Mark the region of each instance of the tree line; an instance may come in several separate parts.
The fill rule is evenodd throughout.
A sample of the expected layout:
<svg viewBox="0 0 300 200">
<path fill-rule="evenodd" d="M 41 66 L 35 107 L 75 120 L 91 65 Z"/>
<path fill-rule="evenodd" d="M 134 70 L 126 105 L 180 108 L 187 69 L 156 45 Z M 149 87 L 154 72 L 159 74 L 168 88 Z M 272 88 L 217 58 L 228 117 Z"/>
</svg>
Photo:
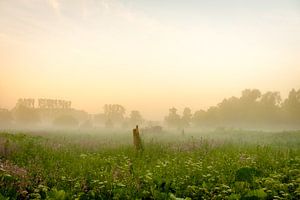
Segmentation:
<svg viewBox="0 0 300 200">
<path fill-rule="evenodd" d="M 138 124 L 141 124 L 145 121 L 142 116 L 140 112 L 136 110 L 131 111 L 127 117 L 126 113 L 126 109 L 122 105 L 116 104 L 105 104 L 101 113 L 94 115 L 89 114 L 82 110 L 78 110 L 70 107 L 72 102 L 68 101 L 60 100 L 43 99 L 39 99 L 39 106 L 37 107 L 34 106 L 34 99 L 28 98 L 27 99 L 23 98 L 18 100 L 15 107 L 11 110 L 5 109 L 0 109 L 0 125 L 4 126 L 15 125 L 26 125 L 31 126 L 41 124 L 48 124 L 62 126 L 76 126 L 81 125 L 85 127 L 91 127 L 95 124 L 101 125 L 110 128 L 117 126 L 130 126 Z"/>
<path fill-rule="evenodd" d="M 37 107 L 43 109 L 70 109 L 71 107 L 71 101 L 61 100 L 55 99 L 51 99 L 39 98 L 38 101 Z M 17 106 L 22 106 L 30 108 L 35 108 L 35 99 L 31 98 L 19 98 L 17 102 Z"/>
<path fill-rule="evenodd" d="M 300 89 L 296 90 L 292 89 L 289 93 L 287 98 L 283 100 L 279 92 L 270 92 L 270 91 L 263 93 L 257 89 L 244 89 L 242 92 L 240 97 L 234 97 L 226 98 L 220 103 L 205 110 L 201 109 L 192 113 L 190 108 L 185 108 L 181 117 L 177 112 L 176 108 L 169 109 L 169 114 L 165 118 L 165 123 L 172 127 L 182 128 L 192 126 L 208 127 L 215 126 L 249 127 L 286 126 L 300 127 Z"/>
<path fill-rule="evenodd" d="M 126 116 L 126 110 L 122 105 L 116 104 L 105 104 L 103 108 L 103 113 L 98 113 L 100 114 L 95 115 L 94 120 L 96 122 L 104 124 L 106 128 L 112 128 L 112 127 L 120 125 L 124 127 L 133 126 L 144 123 L 145 121 L 141 114 L 138 110 L 133 110 L 128 114 L 130 115 Z"/>
<path fill-rule="evenodd" d="M 178 128 L 193 127 L 218 127 L 222 126 L 241 127 L 260 127 L 281 126 L 300 128 L 300 89 L 297 90 L 293 89 L 289 92 L 287 99 L 282 99 L 279 92 L 267 92 L 263 93 L 257 89 L 244 89 L 239 97 L 234 97 L 226 98 L 216 106 L 212 106 L 206 110 L 201 109 L 194 112 L 188 107 L 184 108 L 182 114 L 178 114 L 178 110 L 174 107 L 169 109 L 169 113 L 164 119 L 165 124 L 170 127 Z M 0 109 L 0 125 L 17 123 L 18 124 L 36 124 L 45 122 L 57 124 L 66 124 L 77 125 L 82 124 L 90 128 L 94 124 L 98 124 L 110 128 L 117 126 L 128 127 L 147 122 L 138 110 L 133 110 L 127 114 L 124 106 L 117 104 L 107 104 L 103 106 L 103 111 L 95 115 L 91 115 L 84 111 L 71 108 L 71 102 L 62 100 L 39 99 L 39 106 L 35 108 L 34 103 L 34 99 L 20 99 L 12 110 L 4 109 Z"/>
</svg>

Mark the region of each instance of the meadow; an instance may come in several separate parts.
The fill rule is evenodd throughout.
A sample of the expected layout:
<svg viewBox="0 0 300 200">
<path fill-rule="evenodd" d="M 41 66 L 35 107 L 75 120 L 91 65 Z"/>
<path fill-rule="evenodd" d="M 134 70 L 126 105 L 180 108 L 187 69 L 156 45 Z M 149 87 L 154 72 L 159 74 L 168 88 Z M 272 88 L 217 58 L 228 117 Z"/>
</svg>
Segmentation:
<svg viewBox="0 0 300 200">
<path fill-rule="evenodd" d="M 0 199 L 127 199 L 300 199 L 300 131 L 283 131 L 275 132 L 226 129 L 219 129 L 212 131 L 186 130 L 184 134 L 175 130 L 166 131 L 159 134 L 152 133 L 142 134 L 143 150 L 138 152 L 132 147 L 132 130 L 72 131 L 1 131 L 0 136 Z"/>
</svg>

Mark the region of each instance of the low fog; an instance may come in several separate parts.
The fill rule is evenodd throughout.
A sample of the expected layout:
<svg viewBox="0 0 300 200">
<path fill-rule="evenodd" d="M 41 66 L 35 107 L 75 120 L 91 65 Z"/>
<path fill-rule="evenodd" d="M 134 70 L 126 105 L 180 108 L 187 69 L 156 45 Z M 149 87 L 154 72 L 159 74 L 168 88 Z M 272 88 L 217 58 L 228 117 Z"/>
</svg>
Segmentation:
<svg viewBox="0 0 300 200">
<path fill-rule="evenodd" d="M 240 129 L 253 130 L 294 130 L 300 128 L 300 89 L 296 90 L 292 89 L 286 99 L 282 99 L 279 92 L 274 92 L 268 91 L 263 93 L 257 89 L 244 89 L 238 97 L 228 97 L 218 104 L 207 109 L 192 110 L 186 106 L 182 111 L 172 106 L 168 109 L 160 111 L 166 116 L 161 120 L 149 120 L 143 117 L 143 113 L 137 110 L 128 110 L 120 104 L 104 104 L 98 114 L 91 114 L 83 110 L 79 110 L 73 107 L 71 101 L 40 98 L 41 99 L 25 98 L 20 98 L 16 103 L 15 107 L 10 109 L 4 108 L 0 108 L 0 126 L 2 130 L 41 130 L 45 131 L 58 130 L 69 130 L 83 132 L 87 132 L 91 131 L 95 132 L 123 130 L 130 130 L 138 124 L 143 132 L 155 132 L 162 133 L 168 131 L 183 133 L 190 131 L 200 131 L 226 129 L 236 130 Z"/>
</svg>

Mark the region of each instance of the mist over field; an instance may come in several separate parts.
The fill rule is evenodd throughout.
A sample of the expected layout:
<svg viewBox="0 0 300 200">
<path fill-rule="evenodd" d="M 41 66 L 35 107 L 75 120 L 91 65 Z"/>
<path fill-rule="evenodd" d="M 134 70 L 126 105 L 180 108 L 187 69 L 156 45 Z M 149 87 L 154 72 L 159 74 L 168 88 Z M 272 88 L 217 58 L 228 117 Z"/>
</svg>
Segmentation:
<svg viewBox="0 0 300 200">
<path fill-rule="evenodd" d="M 266 199 L 300 200 L 300 0 L 226 0 L 186 0 L 140 1 L 124 0 L 0 0 L 0 200 L 29 199 L 63 200 L 126 199 L 190 200 L 207 199 L 249 200 Z"/>
<path fill-rule="evenodd" d="M 180 113 L 175 107 L 171 107 L 165 114 L 164 119 L 155 121 L 146 119 L 139 110 L 127 111 L 124 106 L 117 104 L 105 104 L 102 111 L 96 114 L 92 114 L 72 107 L 72 102 L 63 100 L 51 99 L 42 99 L 20 98 L 12 110 L 6 109 L 0 109 L 0 127 L 3 129 L 25 129 L 29 130 L 40 129 L 55 129 L 90 130 L 105 129 L 110 130 L 129 130 L 137 125 L 149 130 L 157 128 L 160 132 L 164 129 L 172 129 L 176 131 L 184 131 L 184 129 L 212 130 L 218 128 L 261 130 L 295 130 L 299 129 L 300 123 L 300 90 L 291 89 L 286 99 L 282 99 L 279 92 L 268 92 L 262 93 L 257 89 L 246 89 L 241 92 L 241 96 L 226 98 L 215 106 L 211 106 L 206 110 L 200 109 L 193 112 L 190 107 L 185 107 Z"/>
</svg>

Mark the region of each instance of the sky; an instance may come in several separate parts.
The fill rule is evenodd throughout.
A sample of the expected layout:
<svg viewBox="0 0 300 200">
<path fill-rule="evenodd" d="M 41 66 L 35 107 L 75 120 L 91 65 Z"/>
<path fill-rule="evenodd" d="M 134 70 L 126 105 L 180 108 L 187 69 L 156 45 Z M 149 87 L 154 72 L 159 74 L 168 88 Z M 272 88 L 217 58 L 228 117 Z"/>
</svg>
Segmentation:
<svg viewBox="0 0 300 200">
<path fill-rule="evenodd" d="M 280 91 L 284 99 L 292 88 L 300 89 L 300 0 L 212 0 L 208 1 L 200 0 L 51 0 L 0 0 L 0 107 L 12 109 L 19 98 L 45 98 L 71 100 L 73 107 L 93 113 L 103 112 L 103 104 L 121 104 L 127 109 L 127 113 L 133 110 L 139 110 L 145 118 L 156 120 L 162 119 L 167 113 L 170 107 L 176 107 L 180 111 L 187 106 L 194 111 L 216 105 L 226 97 L 239 96 L 244 88 L 259 88 L 262 92 L 271 91 Z"/>
</svg>

